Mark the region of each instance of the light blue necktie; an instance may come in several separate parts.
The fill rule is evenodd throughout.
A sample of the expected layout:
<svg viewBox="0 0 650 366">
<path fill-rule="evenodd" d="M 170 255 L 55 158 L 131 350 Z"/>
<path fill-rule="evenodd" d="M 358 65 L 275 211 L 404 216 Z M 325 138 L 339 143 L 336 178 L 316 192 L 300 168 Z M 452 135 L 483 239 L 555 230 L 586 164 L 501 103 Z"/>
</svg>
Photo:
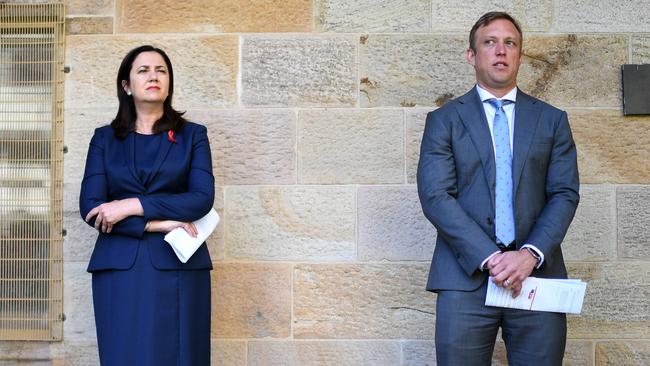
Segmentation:
<svg viewBox="0 0 650 366">
<path fill-rule="evenodd" d="M 507 245 L 511 243 L 515 237 L 515 232 L 513 202 L 512 159 L 512 153 L 510 147 L 510 136 L 507 118 L 503 106 L 512 103 L 512 101 L 506 100 L 489 99 L 485 100 L 497 109 L 493 122 L 493 136 L 495 147 L 496 172 L 495 211 L 496 236 L 502 244 Z"/>
</svg>

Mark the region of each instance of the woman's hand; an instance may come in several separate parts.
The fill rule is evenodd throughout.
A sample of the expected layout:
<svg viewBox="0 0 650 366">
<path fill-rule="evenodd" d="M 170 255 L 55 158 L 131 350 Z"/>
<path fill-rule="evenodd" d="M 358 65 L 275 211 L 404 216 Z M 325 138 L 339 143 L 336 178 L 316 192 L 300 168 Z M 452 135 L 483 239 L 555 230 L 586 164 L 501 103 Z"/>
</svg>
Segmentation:
<svg viewBox="0 0 650 366">
<path fill-rule="evenodd" d="M 85 219 L 87 223 L 96 215 L 94 227 L 98 230 L 104 233 L 111 233 L 113 225 L 129 216 L 139 216 L 143 214 L 143 209 L 138 198 L 129 198 L 127 199 L 110 201 L 102 204 L 92 209 L 87 215 Z"/>
<path fill-rule="evenodd" d="M 153 220 L 149 221 L 145 227 L 145 231 L 150 232 L 156 232 L 167 233 L 179 227 L 184 229 L 189 235 L 193 237 L 197 237 L 198 231 L 195 225 L 191 222 L 183 222 L 171 220 Z"/>
</svg>

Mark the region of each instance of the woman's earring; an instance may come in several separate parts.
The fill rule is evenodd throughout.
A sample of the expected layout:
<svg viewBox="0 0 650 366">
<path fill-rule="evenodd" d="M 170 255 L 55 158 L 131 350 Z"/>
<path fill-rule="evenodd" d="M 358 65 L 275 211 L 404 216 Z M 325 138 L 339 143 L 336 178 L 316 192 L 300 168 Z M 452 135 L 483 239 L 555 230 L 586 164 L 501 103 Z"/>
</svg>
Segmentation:
<svg viewBox="0 0 650 366">
<path fill-rule="evenodd" d="M 128 96 L 131 96 L 132 92 L 131 94 L 131 91 L 128 91 L 126 92 Z"/>
</svg>

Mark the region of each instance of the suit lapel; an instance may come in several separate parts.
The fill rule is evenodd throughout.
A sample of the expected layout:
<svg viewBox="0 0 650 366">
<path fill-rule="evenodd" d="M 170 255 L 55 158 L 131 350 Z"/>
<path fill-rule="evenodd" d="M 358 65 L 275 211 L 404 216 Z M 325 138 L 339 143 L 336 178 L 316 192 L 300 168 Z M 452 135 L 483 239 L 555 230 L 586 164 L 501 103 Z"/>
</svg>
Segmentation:
<svg viewBox="0 0 650 366">
<path fill-rule="evenodd" d="M 531 144 L 534 135 L 537 127 L 540 113 L 540 109 L 536 104 L 536 100 L 518 90 L 517 99 L 515 105 L 515 116 L 513 160 L 512 164 L 513 170 L 513 192 L 516 194 L 518 186 Z"/>
<path fill-rule="evenodd" d="M 129 133 L 126 137 L 123 144 L 125 152 L 126 161 L 127 161 L 128 168 L 134 178 L 138 183 L 142 184 L 142 183 L 136 171 L 135 166 L 135 133 Z"/>
<path fill-rule="evenodd" d="M 145 183 L 147 186 L 149 183 L 158 172 L 168 153 L 171 147 L 175 143 L 179 143 L 181 142 L 179 134 L 174 135 L 176 142 L 172 142 L 169 138 L 167 132 L 159 134 L 161 139 L 158 154 L 157 152 L 156 158 L 152 166 L 152 170 L 148 180 Z"/>
<path fill-rule="evenodd" d="M 475 147 L 479 154 L 490 192 L 490 198 L 493 207 L 494 204 L 496 173 L 494 152 L 491 135 L 483 106 L 475 87 L 467 93 L 459 98 L 458 100 L 461 105 L 457 107 L 458 112 L 465 127 L 468 132 Z"/>
</svg>

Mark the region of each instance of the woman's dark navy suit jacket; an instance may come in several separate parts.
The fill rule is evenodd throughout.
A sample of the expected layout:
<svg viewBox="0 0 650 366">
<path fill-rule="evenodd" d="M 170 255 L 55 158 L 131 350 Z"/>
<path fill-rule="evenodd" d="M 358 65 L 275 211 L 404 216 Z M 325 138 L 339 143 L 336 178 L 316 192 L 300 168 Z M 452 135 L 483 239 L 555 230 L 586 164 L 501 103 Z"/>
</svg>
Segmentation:
<svg viewBox="0 0 650 366">
<path fill-rule="evenodd" d="M 164 239 L 164 234 L 144 232 L 144 228 L 148 220 L 174 220 L 186 222 L 197 220 L 209 212 L 214 202 L 214 182 L 210 149 L 205 126 L 188 122 L 182 131 L 174 133 L 172 138 L 166 133 L 160 133 L 160 148 L 153 165 L 152 173 L 147 181 L 141 181 L 136 174 L 134 157 L 135 149 L 135 133 L 131 133 L 124 139 L 118 139 L 109 125 L 96 129 L 90 143 L 80 195 L 80 214 L 83 219 L 91 209 L 105 202 L 135 197 L 139 199 L 144 210 L 144 216 L 131 216 L 117 223 L 109 234 L 99 233 L 88 267 L 89 272 L 110 269 L 129 269 L 134 263 L 141 242 L 146 242 L 153 266 L 162 270 L 185 269 L 212 269 L 212 264 L 205 242 L 187 263 L 180 262 L 169 245 Z M 94 226 L 94 218 L 89 224 Z"/>
</svg>

